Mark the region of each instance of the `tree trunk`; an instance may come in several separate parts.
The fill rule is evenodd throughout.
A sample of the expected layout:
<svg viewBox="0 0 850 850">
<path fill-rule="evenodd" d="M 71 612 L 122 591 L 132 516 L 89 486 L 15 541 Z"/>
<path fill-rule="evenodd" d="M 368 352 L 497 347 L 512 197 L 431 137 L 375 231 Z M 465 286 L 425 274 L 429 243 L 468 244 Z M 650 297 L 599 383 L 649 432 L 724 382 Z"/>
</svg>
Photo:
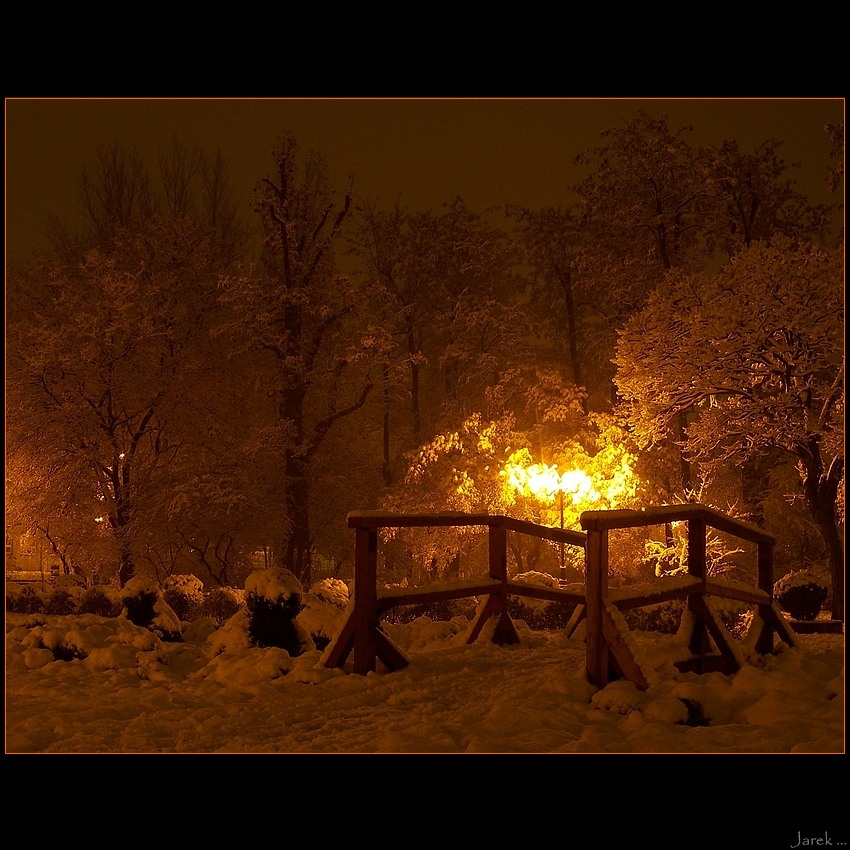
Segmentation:
<svg viewBox="0 0 850 850">
<path fill-rule="evenodd" d="M 383 437 L 382 478 L 385 485 L 389 486 L 391 482 L 390 427 L 390 408 L 389 385 L 389 366 L 386 362 L 382 364 L 382 381 L 383 403 L 384 410 L 383 417 Z"/>
<path fill-rule="evenodd" d="M 680 465 L 682 481 L 682 489 L 686 498 L 690 497 L 694 490 L 693 469 L 691 464 L 680 449 Z M 680 411 L 677 416 L 676 423 L 677 432 L 676 435 L 677 442 L 683 441 L 687 432 L 688 419 L 688 415 L 686 411 Z"/>
<path fill-rule="evenodd" d="M 817 524 L 827 546 L 832 588 L 832 609 L 831 614 L 832 618 L 844 622 L 844 595 L 845 585 L 843 544 L 834 517 Z"/>
<path fill-rule="evenodd" d="M 573 383 L 577 386 L 583 386 L 583 379 L 579 352 L 577 328 L 577 320 L 571 272 L 568 270 L 560 276 L 560 281 L 564 294 L 564 300 L 567 317 L 567 328 L 569 353 L 573 376 Z M 587 413 L 587 403 L 585 398 L 582 403 L 585 413 Z"/>
<path fill-rule="evenodd" d="M 414 435 L 418 435 L 421 429 L 420 401 L 419 396 L 419 383 L 420 367 L 417 358 L 418 352 L 413 329 L 409 325 L 407 335 L 408 354 L 410 358 L 410 380 L 412 423 L 412 427 Z"/>
<path fill-rule="evenodd" d="M 127 538 L 126 528 L 114 528 L 119 547 L 119 583 L 122 588 L 135 576 L 135 568 L 134 561 L 129 541 Z"/>
<path fill-rule="evenodd" d="M 832 586 L 832 618 L 844 622 L 844 548 L 836 519 L 835 508 L 838 487 L 843 471 L 843 460 L 835 460 L 828 471 L 824 474 L 819 452 L 816 446 L 811 457 L 804 458 L 805 474 L 803 482 L 805 497 L 812 516 L 823 538 L 827 550 Z"/>
<path fill-rule="evenodd" d="M 779 461 L 779 459 L 774 452 L 766 457 L 750 460 L 743 464 L 741 473 L 742 495 L 747 515 L 747 520 L 763 527 L 765 522 L 764 511 L 764 503 L 768 495 L 770 483 L 770 474 Z"/>
<path fill-rule="evenodd" d="M 287 514 L 292 524 L 290 534 L 287 540 L 283 564 L 302 584 L 306 591 L 312 583 L 311 545 L 309 515 L 309 481 L 307 465 L 288 452 L 287 463 L 287 472 L 284 496 Z"/>
</svg>

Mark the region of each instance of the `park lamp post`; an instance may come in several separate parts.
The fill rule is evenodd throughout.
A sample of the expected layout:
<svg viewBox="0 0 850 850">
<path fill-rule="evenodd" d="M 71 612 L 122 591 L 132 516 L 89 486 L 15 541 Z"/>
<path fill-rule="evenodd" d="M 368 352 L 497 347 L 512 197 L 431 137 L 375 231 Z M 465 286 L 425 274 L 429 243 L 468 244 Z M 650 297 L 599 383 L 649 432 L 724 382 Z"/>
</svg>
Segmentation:
<svg viewBox="0 0 850 850">
<path fill-rule="evenodd" d="M 550 504 L 557 493 L 559 509 L 560 528 L 564 531 L 565 493 L 571 493 L 574 502 L 594 491 L 590 477 L 581 470 L 569 470 L 559 474 L 556 465 L 535 464 L 525 467 L 518 464 L 508 464 L 502 473 L 514 489 L 526 495 L 531 495 L 540 501 Z M 559 541 L 559 586 L 566 586 L 565 545 L 563 541 Z"/>
<path fill-rule="evenodd" d="M 559 571 L 559 587 L 564 587 L 567 583 L 566 578 L 565 555 L 565 545 L 562 539 L 559 543 L 559 560 L 560 564 Z M 560 529 L 564 530 L 564 488 L 560 486 L 558 491 L 559 495 Z"/>
</svg>

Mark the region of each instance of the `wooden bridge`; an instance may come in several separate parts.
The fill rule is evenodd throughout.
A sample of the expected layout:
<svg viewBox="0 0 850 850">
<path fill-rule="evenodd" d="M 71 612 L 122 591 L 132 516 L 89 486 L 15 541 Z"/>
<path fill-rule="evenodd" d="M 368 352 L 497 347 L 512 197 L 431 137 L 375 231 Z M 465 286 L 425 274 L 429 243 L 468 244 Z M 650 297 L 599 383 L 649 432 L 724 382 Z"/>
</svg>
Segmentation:
<svg viewBox="0 0 850 850">
<path fill-rule="evenodd" d="M 344 667 L 353 653 L 351 670 L 361 675 L 375 670 L 378 658 L 391 672 L 411 662 L 380 628 L 381 615 L 393 607 L 471 597 L 484 597 L 468 632 L 467 643 L 475 642 L 488 622 L 496 644 L 519 643 L 519 638 L 506 606 L 511 595 L 576 605 L 566 630 L 569 637 L 585 619 L 586 673 L 589 682 L 603 688 L 611 678 L 624 676 L 641 689 L 649 687 L 648 672 L 641 667 L 634 649 L 633 638 L 621 611 L 675 599 L 685 599 L 683 618 L 690 657 L 677 666 L 685 670 L 734 672 L 750 658 L 772 652 L 776 635 L 789 646 L 799 646 L 795 633 L 773 598 L 773 536 L 758 528 L 696 503 L 630 511 L 592 511 L 581 514 L 582 532 L 543 526 L 501 515 L 455 513 L 405 514 L 361 510 L 348 514 L 347 525 L 355 530 L 355 578 L 353 599 L 345 623 L 324 653 L 325 667 Z M 488 576 L 419 588 L 377 588 L 378 534 L 384 528 L 454 527 L 477 526 L 488 528 Z M 667 524 L 674 522 L 687 523 L 687 577 L 661 579 L 648 587 L 609 589 L 609 533 L 614 530 Z M 507 531 L 584 549 L 586 583 L 568 588 L 545 587 L 509 579 L 507 567 Z M 757 587 L 708 578 L 706 567 L 706 532 L 709 527 L 757 545 Z M 709 597 L 737 600 L 755 608 L 752 622 L 743 640 L 732 636 L 715 613 Z"/>
</svg>

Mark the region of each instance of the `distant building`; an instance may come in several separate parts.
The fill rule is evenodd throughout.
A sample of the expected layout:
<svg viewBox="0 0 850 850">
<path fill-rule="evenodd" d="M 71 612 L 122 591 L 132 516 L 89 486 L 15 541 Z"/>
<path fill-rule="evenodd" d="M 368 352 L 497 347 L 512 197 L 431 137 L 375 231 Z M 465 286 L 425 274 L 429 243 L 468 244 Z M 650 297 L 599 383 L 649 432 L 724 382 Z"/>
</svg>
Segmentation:
<svg viewBox="0 0 850 850">
<path fill-rule="evenodd" d="M 61 572 L 61 566 L 46 545 L 44 541 L 18 529 L 7 527 L 5 531 L 5 580 L 20 583 L 49 582 Z"/>
</svg>

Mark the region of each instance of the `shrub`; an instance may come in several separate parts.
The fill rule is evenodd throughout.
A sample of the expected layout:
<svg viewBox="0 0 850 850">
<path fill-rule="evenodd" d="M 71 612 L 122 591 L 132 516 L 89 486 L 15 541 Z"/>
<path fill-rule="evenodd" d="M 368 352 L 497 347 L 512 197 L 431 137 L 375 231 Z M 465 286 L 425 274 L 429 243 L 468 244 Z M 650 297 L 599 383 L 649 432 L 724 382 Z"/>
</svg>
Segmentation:
<svg viewBox="0 0 850 850">
<path fill-rule="evenodd" d="M 734 636 L 743 638 L 749 630 L 753 617 L 753 612 L 746 604 L 732 600 L 717 600 L 716 610 L 719 618 L 728 631 Z"/>
<path fill-rule="evenodd" d="M 382 620 L 395 625 L 403 625 L 408 624 L 421 617 L 426 617 L 436 622 L 449 622 L 454 618 L 460 616 L 470 619 L 474 615 L 478 599 L 474 597 L 468 597 L 455 600 L 443 600 L 413 605 L 400 606 L 387 610 L 382 616 Z"/>
<path fill-rule="evenodd" d="M 297 617 L 298 624 L 309 633 L 314 646 L 320 651 L 326 648 L 342 624 L 349 601 L 349 589 L 343 581 L 333 578 L 325 578 L 314 583 L 309 592 L 304 596 L 302 609 Z"/>
<path fill-rule="evenodd" d="M 246 606 L 249 620 L 248 633 L 251 644 L 260 647 L 278 647 L 284 649 L 294 658 L 303 652 L 304 632 L 296 625 L 296 618 L 303 606 L 302 601 L 303 587 L 293 574 L 286 569 L 272 568 L 251 573 L 246 581 Z"/>
<path fill-rule="evenodd" d="M 774 596 L 781 607 L 795 619 L 800 620 L 815 620 L 829 594 L 829 585 L 818 573 L 812 570 L 801 570 L 785 574 L 774 586 Z"/>
<path fill-rule="evenodd" d="M 198 617 L 208 617 L 214 620 L 218 626 L 222 625 L 245 606 L 245 594 L 243 590 L 231 587 L 217 587 L 206 592 L 198 610 Z"/>
<path fill-rule="evenodd" d="M 61 588 L 66 590 L 73 589 L 85 590 L 86 586 L 86 581 L 84 577 L 75 573 L 60 573 L 55 579 L 53 583 L 54 587 Z"/>
<path fill-rule="evenodd" d="M 120 592 L 113 588 L 101 585 L 96 585 L 87 590 L 80 601 L 79 612 L 109 618 L 116 618 L 120 616 L 123 607 L 123 600 Z"/>
<path fill-rule="evenodd" d="M 575 607 L 574 603 L 539 600 L 528 597 L 511 596 L 508 601 L 507 612 L 512 619 L 523 620 L 531 630 L 556 630 L 566 628 Z M 556 589 L 559 585 L 557 579 L 547 573 L 543 573 L 536 571 L 527 571 L 516 576 L 516 580 L 528 584 L 535 584 Z"/>
<path fill-rule="evenodd" d="M 681 620 L 684 604 L 682 599 L 671 600 L 644 607 L 624 610 L 623 615 L 630 629 L 649 631 L 656 631 L 667 634 L 675 634 L 678 630 Z"/>
<path fill-rule="evenodd" d="M 82 598 L 82 589 L 78 587 L 74 588 L 61 587 L 57 587 L 52 589 L 47 599 L 45 609 L 45 613 L 53 615 L 70 615 L 78 613 L 79 609 L 79 604 Z"/>
<path fill-rule="evenodd" d="M 178 617 L 161 597 L 157 585 L 150 581 L 135 577 L 126 583 L 123 593 L 123 600 L 128 619 L 135 625 L 146 628 L 155 633 L 164 641 L 178 641 L 182 639 L 182 631 Z"/>
<path fill-rule="evenodd" d="M 25 586 L 6 584 L 6 608 L 9 613 L 44 613 L 46 605 L 46 595 L 38 589 L 29 585 Z"/>
<path fill-rule="evenodd" d="M 182 574 L 169 576 L 163 584 L 162 598 L 176 614 L 181 621 L 191 621 L 200 616 L 200 609 L 204 601 L 203 584 L 196 576 L 188 574 Z"/>
<path fill-rule="evenodd" d="M 150 583 L 140 579 L 131 579 L 124 588 L 123 595 L 123 602 L 126 609 L 127 618 L 135 625 L 146 628 L 151 625 L 155 617 L 154 607 L 159 597 L 158 590 Z"/>
</svg>

